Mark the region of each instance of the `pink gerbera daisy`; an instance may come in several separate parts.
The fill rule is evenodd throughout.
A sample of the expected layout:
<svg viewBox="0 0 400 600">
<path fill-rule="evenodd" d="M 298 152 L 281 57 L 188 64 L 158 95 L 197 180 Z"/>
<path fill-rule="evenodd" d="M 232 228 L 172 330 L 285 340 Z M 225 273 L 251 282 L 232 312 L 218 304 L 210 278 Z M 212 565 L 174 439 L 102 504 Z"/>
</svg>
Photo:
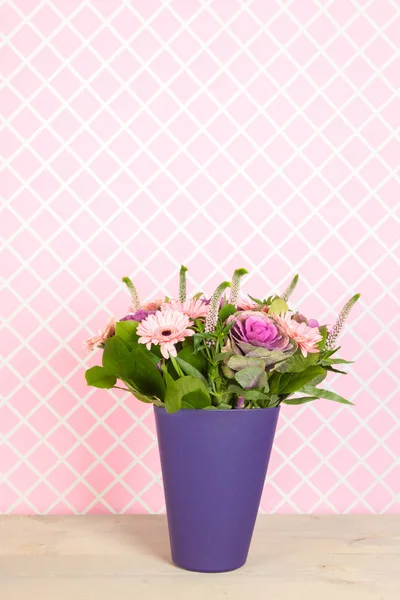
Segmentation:
<svg viewBox="0 0 400 600">
<path fill-rule="evenodd" d="M 146 303 L 142 304 L 140 308 L 143 310 L 148 310 L 146 311 L 155 310 L 159 310 L 163 304 L 164 303 L 164 299 L 155 299 L 155 300 L 144 302 Z"/>
<path fill-rule="evenodd" d="M 188 299 L 183 302 L 176 300 L 172 299 L 169 303 L 165 303 L 162 307 L 162 311 L 177 311 L 182 313 L 186 315 L 192 319 L 196 319 L 200 317 L 205 317 L 209 309 L 209 305 L 203 301 L 199 299 Z"/>
<path fill-rule="evenodd" d="M 236 306 L 241 310 L 256 310 L 260 308 L 260 306 L 252 300 L 251 300 L 250 296 L 240 291 L 238 299 L 236 302 Z"/>
<path fill-rule="evenodd" d="M 116 317 L 113 316 L 109 318 L 105 327 L 103 330 L 99 330 L 96 335 L 88 339 L 84 344 L 86 348 L 89 352 L 94 350 L 97 347 L 99 347 L 104 344 L 107 339 L 115 335 L 115 331 Z"/>
<path fill-rule="evenodd" d="M 152 344 L 156 345 L 160 345 L 162 355 L 166 358 L 177 355 L 175 344 L 182 341 L 187 337 L 194 335 L 194 331 L 188 328 L 192 324 L 188 316 L 179 311 L 168 310 L 163 312 L 157 311 L 154 315 L 150 315 L 140 323 L 137 328 L 137 333 L 140 337 L 138 342 L 144 344 L 150 350 Z"/>
<path fill-rule="evenodd" d="M 297 343 L 303 356 L 306 357 L 308 353 L 315 353 L 319 352 L 317 345 L 323 339 L 318 329 L 318 328 L 309 327 L 305 322 L 299 323 L 292 318 L 292 312 L 287 312 L 280 315 L 274 314 L 272 316 L 276 321 L 280 327 L 281 330 Z"/>
</svg>

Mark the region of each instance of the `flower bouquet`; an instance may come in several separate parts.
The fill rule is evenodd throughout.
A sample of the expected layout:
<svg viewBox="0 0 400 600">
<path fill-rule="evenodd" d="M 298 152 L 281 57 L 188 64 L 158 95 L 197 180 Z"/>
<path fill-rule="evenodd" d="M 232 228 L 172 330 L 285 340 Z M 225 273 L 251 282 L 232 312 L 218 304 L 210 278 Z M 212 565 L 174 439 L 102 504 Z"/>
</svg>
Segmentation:
<svg viewBox="0 0 400 600">
<path fill-rule="evenodd" d="M 360 295 L 355 295 L 346 303 L 333 327 L 329 328 L 291 309 L 287 303 L 298 282 L 297 274 L 283 293 L 260 300 L 241 292 L 240 285 L 245 269 L 235 270 L 231 282 L 221 283 L 210 298 L 199 293 L 188 299 L 186 292 L 186 268 L 181 266 L 178 299 L 164 298 L 142 304 L 130 278 L 123 279 L 130 293 L 132 306 L 129 313 L 119 320 L 111 318 L 104 329 L 86 342 L 88 349 L 103 348 L 102 365 L 86 370 L 87 385 L 107 389 L 118 388 L 131 393 L 140 401 L 154 405 L 165 493 L 173 562 L 183 568 L 210 572 L 231 570 L 245 563 L 263 487 L 281 404 L 299 405 L 321 398 L 345 404 L 352 403 L 333 391 L 319 387 L 329 372 L 343 373 L 337 366 L 350 362 L 334 356 L 338 350 L 337 341 L 345 320 Z"/>
</svg>

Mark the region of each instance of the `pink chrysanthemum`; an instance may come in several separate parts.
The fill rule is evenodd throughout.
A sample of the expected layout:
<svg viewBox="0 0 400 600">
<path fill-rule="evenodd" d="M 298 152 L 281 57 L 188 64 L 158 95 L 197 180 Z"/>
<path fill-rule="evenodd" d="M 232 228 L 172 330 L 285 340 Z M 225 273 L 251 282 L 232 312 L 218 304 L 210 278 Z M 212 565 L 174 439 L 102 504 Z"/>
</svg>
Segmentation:
<svg viewBox="0 0 400 600">
<path fill-rule="evenodd" d="M 137 326 L 137 333 L 140 337 L 138 342 L 144 344 L 150 350 L 152 344 L 156 345 L 160 345 L 162 355 L 166 358 L 177 355 L 175 344 L 182 341 L 187 337 L 194 335 L 194 331 L 188 328 L 192 324 L 188 316 L 178 311 L 168 310 L 163 312 L 157 311 L 154 315 L 150 315 Z"/>
<path fill-rule="evenodd" d="M 303 356 L 306 357 L 308 353 L 317 353 L 319 350 L 316 345 L 323 339 L 318 329 L 309 327 L 305 322 L 299 323 L 292 318 L 292 312 L 287 312 L 280 315 L 274 314 L 272 316 L 276 321 L 280 327 L 281 330 L 297 343 Z"/>
<path fill-rule="evenodd" d="M 187 299 L 183 303 L 178 300 L 172 299 L 169 303 L 165 303 L 162 307 L 162 311 L 177 311 L 182 313 L 186 315 L 192 319 L 196 319 L 200 317 L 205 317 L 209 309 L 209 305 L 203 301 L 199 299 Z"/>
<path fill-rule="evenodd" d="M 114 316 L 109 318 L 105 327 L 103 330 L 99 330 L 96 335 L 88 339 L 84 344 L 88 352 L 93 351 L 97 347 L 105 343 L 108 338 L 113 336 L 115 333 L 116 316 L 115 318 Z"/>
</svg>

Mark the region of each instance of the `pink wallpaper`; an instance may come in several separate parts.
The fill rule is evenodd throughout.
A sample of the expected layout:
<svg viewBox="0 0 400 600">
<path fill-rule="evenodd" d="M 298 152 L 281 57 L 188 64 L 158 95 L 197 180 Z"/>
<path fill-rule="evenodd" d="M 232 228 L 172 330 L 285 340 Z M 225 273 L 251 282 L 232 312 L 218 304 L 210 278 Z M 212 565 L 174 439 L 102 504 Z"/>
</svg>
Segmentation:
<svg viewBox="0 0 400 600">
<path fill-rule="evenodd" d="M 81 342 L 104 323 L 109 313 L 123 314 L 129 302 L 120 280 L 126 274 L 133 278 L 143 298 L 157 291 L 175 293 L 180 262 L 188 265 L 191 290 L 210 290 L 237 267 L 248 267 L 247 289 L 255 295 L 279 291 L 298 270 L 302 278 L 294 297 L 301 310 L 330 324 L 350 293 L 362 292 L 343 341 L 343 356 L 358 358 L 349 375 L 331 384 L 357 404 L 353 409 L 321 401 L 312 406 L 284 408 L 261 510 L 269 512 L 400 512 L 400 397 L 399 243 L 400 3 L 394 0 L 163 0 L 47 0 L 6 0 L 0 4 L 0 21 L 4 39 L 0 59 L 5 85 L 0 94 L 4 124 L 0 143 L 5 160 L 0 186 L 5 198 L 0 219 L 3 241 L 1 269 L 5 284 L 1 292 L 3 364 L 0 415 L 0 511 L 24 513 L 160 512 L 164 506 L 152 412 L 132 397 L 87 389 L 83 369 L 100 358 L 85 357 Z"/>
</svg>

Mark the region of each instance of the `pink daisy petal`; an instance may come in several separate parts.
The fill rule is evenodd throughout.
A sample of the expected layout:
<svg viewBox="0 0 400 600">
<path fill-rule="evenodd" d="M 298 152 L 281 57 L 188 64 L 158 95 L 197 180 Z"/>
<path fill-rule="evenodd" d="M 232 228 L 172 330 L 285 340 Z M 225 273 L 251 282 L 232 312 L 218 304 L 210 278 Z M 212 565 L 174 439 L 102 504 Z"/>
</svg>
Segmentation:
<svg viewBox="0 0 400 600">
<path fill-rule="evenodd" d="M 87 350 L 88 351 L 92 351 L 101 344 L 104 344 L 107 339 L 115 334 L 116 317 L 113 316 L 109 318 L 104 329 L 98 331 L 96 335 L 88 339 L 84 344 Z"/>
<path fill-rule="evenodd" d="M 149 350 L 151 348 L 151 344 L 160 345 L 162 355 L 166 358 L 177 355 L 175 344 L 195 334 L 193 330 L 189 329 L 192 323 L 188 316 L 178 311 L 166 310 L 168 311 L 157 311 L 154 315 L 150 315 L 137 326 L 137 334 L 140 336 L 138 342 L 146 345 Z"/>
<path fill-rule="evenodd" d="M 203 301 L 199 299 L 188 299 L 183 303 L 178 300 L 172 299 L 171 301 L 162 305 L 161 310 L 165 312 L 177 311 L 186 315 L 192 319 L 195 319 L 206 316 L 210 306 Z"/>
<path fill-rule="evenodd" d="M 287 312 L 280 315 L 274 314 L 272 316 L 278 324 L 283 332 L 287 334 L 290 338 L 296 342 L 303 356 L 306 357 L 308 353 L 315 353 L 319 352 L 318 343 L 323 339 L 318 329 L 309 327 L 306 323 L 299 323 L 292 318 L 292 312 Z"/>
</svg>

